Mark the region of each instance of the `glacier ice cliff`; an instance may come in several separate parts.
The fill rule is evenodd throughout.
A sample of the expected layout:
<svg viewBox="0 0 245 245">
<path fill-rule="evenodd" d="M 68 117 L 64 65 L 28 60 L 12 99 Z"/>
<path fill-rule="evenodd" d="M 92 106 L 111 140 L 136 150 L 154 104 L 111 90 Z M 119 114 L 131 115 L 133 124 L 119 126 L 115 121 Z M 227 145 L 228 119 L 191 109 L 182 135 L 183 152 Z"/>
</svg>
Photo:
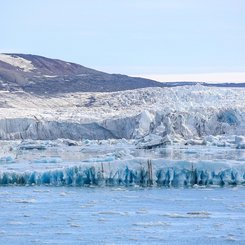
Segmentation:
<svg viewBox="0 0 245 245">
<path fill-rule="evenodd" d="M 0 103 L 1 107 L 0 116 L 0 139 L 51 139 L 65 138 L 74 140 L 87 139 L 107 139 L 111 138 L 118 139 L 122 138 L 129 139 L 141 139 L 150 135 L 158 136 L 162 138 L 167 137 L 170 142 L 180 141 L 186 142 L 191 139 L 196 142 L 201 140 L 205 144 L 205 136 L 230 135 L 236 135 L 240 136 L 245 135 L 245 91 L 241 88 L 226 88 L 204 87 L 200 85 L 189 86 L 170 88 L 151 88 L 109 93 L 72 93 L 58 96 L 48 97 L 38 97 L 33 95 L 22 93 L 1 93 Z M 88 104 L 91 98 L 93 95 L 93 103 Z"/>
<path fill-rule="evenodd" d="M 244 137 L 240 136 L 224 137 L 219 137 L 209 136 L 205 139 L 208 144 L 204 147 L 201 145 L 190 145 L 174 144 L 167 147 L 153 149 L 151 148 L 159 142 L 166 144 L 168 141 L 168 137 L 163 138 L 155 135 L 149 135 L 141 139 L 128 140 L 124 139 L 94 140 L 73 141 L 65 139 L 52 140 L 48 141 L 25 140 L 9 141 L 0 141 L 0 185 L 41 185 L 64 186 L 143 186 L 183 187 L 204 186 L 224 186 L 245 185 L 245 153 L 243 148 L 244 144 Z M 225 140 L 228 147 L 218 147 Z"/>
<path fill-rule="evenodd" d="M 4 171 L 0 172 L 0 185 L 42 185 L 65 186 L 150 186 L 179 187 L 208 186 L 224 186 L 245 185 L 245 167 L 241 165 L 239 166 L 231 166 L 228 164 L 221 164 L 205 163 L 193 164 L 190 162 L 176 162 L 173 164 L 168 164 L 163 160 L 156 159 L 151 161 L 138 161 L 133 160 L 129 161 L 119 161 L 98 163 L 94 162 L 81 164 L 75 166 L 59 168 L 59 169 L 32 171 L 28 170 L 23 172 L 17 171 Z"/>
</svg>

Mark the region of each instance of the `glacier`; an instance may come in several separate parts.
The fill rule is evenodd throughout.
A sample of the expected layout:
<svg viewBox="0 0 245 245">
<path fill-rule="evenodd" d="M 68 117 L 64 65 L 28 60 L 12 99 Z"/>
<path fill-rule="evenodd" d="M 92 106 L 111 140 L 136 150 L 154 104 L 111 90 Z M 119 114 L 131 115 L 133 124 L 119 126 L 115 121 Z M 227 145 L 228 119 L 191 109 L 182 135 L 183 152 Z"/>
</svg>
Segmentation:
<svg viewBox="0 0 245 245">
<path fill-rule="evenodd" d="M 245 91 L 241 88 L 227 88 L 207 87 L 200 85 L 169 88 L 153 88 L 141 89 L 108 93 L 70 93 L 57 96 L 36 96 L 22 92 L 9 93 L 1 92 L 0 103 L 1 107 L 0 116 L 0 139 L 4 140 L 25 139 L 29 139 L 42 140 L 64 138 L 75 140 L 87 139 L 94 140 L 111 139 L 109 138 L 119 139 L 123 138 L 128 139 L 142 139 L 150 134 L 162 137 L 163 138 L 167 136 L 171 142 L 181 142 L 183 143 L 203 141 L 205 144 L 205 137 L 209 136 L 232 135 L 243 136 L 245 133 L 245 105 L 244 101 Z"/>
<path fill-rule="evenodd" d="M 129 244 L 157 244 L 161 243 L 182 244 L 231 244 L 244 244 L 244 207 L 245 164 L 244 89 L 210 88 L 198 85 L 178 88 L 152 88 L 110 93 L 73 93 L 56 96 L 38 96 L 21 92 L 0 92 L 0 201 L 3 212 L 0 218 L 0 244 L 25 244 L 42 243 L 57 244 L 102 244 L 112 244 L 116 243 Z"/>
<path fill-rule="evenodd" d="M 186 86 L 170 88 L 148 88 L 134 90 L 105 93 L 69 93 L 56 96 L 38 96 L 21 92 L 1 92 L 0 103 L 0 137 L 1 141 L 0 160 L 0 185 L 43 185 L 66 186 L 155 186 L 176 187 L 243 185 L 245 176 L 244 168 L 245 128 L 245 91 L 241 88 L 227 88 L 207 87 L 199 84 L 194 86 Z M 225 156 L 220 158 L 221 153 Z"/>
</svg>

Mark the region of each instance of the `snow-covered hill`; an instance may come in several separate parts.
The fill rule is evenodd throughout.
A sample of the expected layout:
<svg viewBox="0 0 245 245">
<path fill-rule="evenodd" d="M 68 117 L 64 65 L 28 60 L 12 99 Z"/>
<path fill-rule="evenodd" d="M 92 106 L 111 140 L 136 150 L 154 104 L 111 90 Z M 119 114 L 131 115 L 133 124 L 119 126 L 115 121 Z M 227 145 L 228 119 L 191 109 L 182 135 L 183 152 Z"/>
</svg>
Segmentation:
<svg viewBox="0 0 245 245">
<path fill-rule="evenodd" d="M 73 63 L 60 60 L 47 58 L 42 56 L 22 54 L 0 54 L 0 90 L 7 91 L 23 91 L 30 93 L 41 95 L 46 94 L 50 95 L 73 92 L 105 92 L 118 91 L 148 87 L 159 87 L 164 85 L 160 83 L 152 80 L 142 78 L 130 77 L 125 75 L 113 74 L 109 74 L 92 69 Z"/>
<path fill-rule="evenodd" d="M 103 139 L 114 138 L 139 139 L 139 145 L 147 147 L 149 141 L 155 145 L 175 141 L 186 143 L 204 144 L 207 140 L 215 141 L 207 136 L 218 136 L 245 135 L 245 90 L 241 88 L 219 88 L 198 85 L 169 88 L 148 88 L 108 93 L 68 93 L 57 96 L 36 96 L 22 92 L 10 93 L 1 91 L 0 102 L 0 139 L 47 139 L 68 138 L 77 140 L 86 138 L 91 139 Z"/>
</svg>

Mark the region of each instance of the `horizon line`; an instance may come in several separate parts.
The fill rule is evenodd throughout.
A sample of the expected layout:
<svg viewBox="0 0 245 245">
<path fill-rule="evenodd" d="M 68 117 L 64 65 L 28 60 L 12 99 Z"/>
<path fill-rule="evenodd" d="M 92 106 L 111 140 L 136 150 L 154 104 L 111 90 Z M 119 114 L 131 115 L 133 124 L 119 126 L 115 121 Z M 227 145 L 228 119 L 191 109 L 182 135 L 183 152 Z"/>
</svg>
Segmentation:
<svg viewBox="0 0 245 245">
<path fill-rule="evenodd" d="M 174 74 L 134 74 L 129 76 L 136 77 L 140 77 L 148 79 L 151 79 L 160 82 L 198 82 L 203 83 L 201 82 L 214 83 L 245 83 L 245 72 L 221 72 L 217 73 L 194 73 Z"/>
</svg>

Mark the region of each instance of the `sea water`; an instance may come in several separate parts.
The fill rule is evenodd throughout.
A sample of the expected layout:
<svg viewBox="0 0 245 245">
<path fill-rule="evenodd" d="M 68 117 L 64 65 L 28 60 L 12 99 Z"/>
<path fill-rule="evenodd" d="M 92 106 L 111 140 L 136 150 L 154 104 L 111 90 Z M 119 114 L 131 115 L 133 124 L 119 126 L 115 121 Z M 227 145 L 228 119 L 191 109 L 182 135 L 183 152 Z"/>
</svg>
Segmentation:
<svg viewBox="0 0 245 245">
<path fill-rule="evenodd" d="M 0 244 L 208 244 L 245 244 L 245 187 L 221 188 L 134 188 L 93 188 L 32 186 L 34 187 L 0 187 L 0 205 L 1 209 L 0 220 Z"/>
<path fill-rule="evenodd" d="M 138 149 L 131 145 L 107 145 L 93 144 L 86 147 L 82 146 L 72 146 L 68 147 L 51 145 L 46 143 L 41 147 L 22 149 L 11 144 L 11 151 L 3 153 L 0 160 L 0 177 L 1 181 L 0 192 L 0 244 L 208 244 L 245 244 L 245 197 L 244 176 L 245 151 L 241 149 L 218 147 L 188 146 L 174 146 L 147 151 Z M 187 181 L 188 171 L 195 174 L 198 181 L 198 170 L 215 174 L 211 176 L 216 182 L 200 182 L 196 183 Z M 137 182 L 137 177 L 149 179 L 147 164 L 150 160 L 152 165 L 153 177 L 153 185 L 146 182 Z M 168 179 L 159 186 L 156 175 L 160 170 L 164 172 L 164 168 L 169 168 Z M 118 181 L 119 177 L 123 179 L 131 170 L 135 177 L 135 182 Z M 90 172 L 90 182 L 77 182 L 82 176 L 86 178 L 86 174 L 92 165 L 96 171 Z M 95 182 L 103 164 L 103 182 Z M 61 173 L 59 183 L 54 177 L 56 173 Z M 20 182 L 16 182 L 18 176 L 23 177 Z M 121 175 L 113 173 L 121 169 Z M 114 178 L 114 182 L 105 182 Z"/>
</svg>

